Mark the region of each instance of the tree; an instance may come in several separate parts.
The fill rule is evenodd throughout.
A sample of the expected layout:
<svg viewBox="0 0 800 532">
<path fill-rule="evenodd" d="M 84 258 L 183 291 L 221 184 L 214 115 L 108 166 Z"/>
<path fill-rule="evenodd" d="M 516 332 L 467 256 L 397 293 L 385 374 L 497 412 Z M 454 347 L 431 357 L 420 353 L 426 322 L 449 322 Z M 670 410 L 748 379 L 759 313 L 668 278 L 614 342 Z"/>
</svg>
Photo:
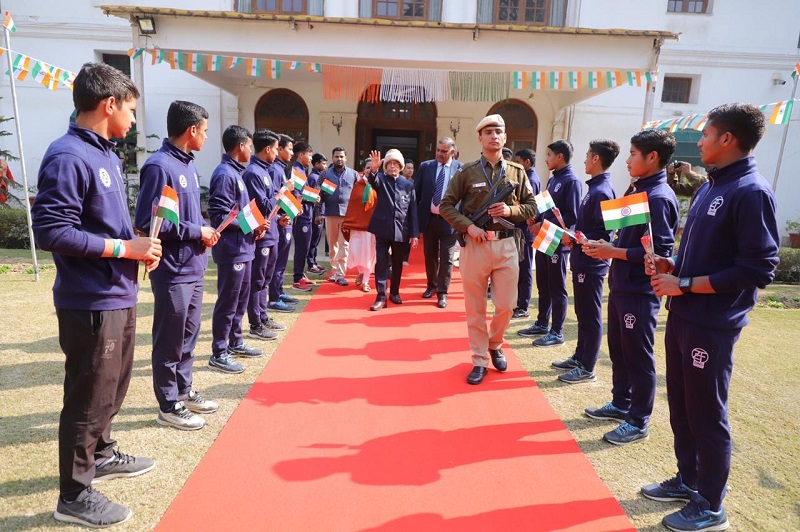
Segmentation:
<svg viewBox="0 0 800 532">
<path fill-rule="evenodd" d="M 23 188 L 19 184 L 14 181 L 8 168 L 6 160 L 19 160 L 9 150 L 0 149 L 0 205 L 7 206 L 9 198 L 17 199 L 9 195 L 9 189 L 14 188 Z M 3 129 L 2 124 L 9 121 L 14 120 L 14 118 L 5 117 L 4 115 L 0 115 L 0 137 L 11 136 L 12 133 Z"/>
</svg>

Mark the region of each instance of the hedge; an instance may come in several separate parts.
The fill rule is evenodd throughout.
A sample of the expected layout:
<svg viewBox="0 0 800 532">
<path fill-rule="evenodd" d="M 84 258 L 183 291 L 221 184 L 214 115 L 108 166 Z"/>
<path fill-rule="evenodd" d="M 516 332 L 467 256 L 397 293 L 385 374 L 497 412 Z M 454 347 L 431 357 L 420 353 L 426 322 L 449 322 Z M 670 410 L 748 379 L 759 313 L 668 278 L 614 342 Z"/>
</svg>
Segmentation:
<svg viewBox="0 0 800 532">
<path fill-rule="evenodd" d="M 784 284 L 800 284 L 800 249 L 781 247 L 779 252 L 780 262 L 777 268 L 774 282 Z"/>
<path fill-rule="evenodd" d="M 25 209 L 20 209 L 0 208 L 0 248 L 13 249 L 30 249 L 30 245 L 27 224 L 27 215 Z"/>
</svg>

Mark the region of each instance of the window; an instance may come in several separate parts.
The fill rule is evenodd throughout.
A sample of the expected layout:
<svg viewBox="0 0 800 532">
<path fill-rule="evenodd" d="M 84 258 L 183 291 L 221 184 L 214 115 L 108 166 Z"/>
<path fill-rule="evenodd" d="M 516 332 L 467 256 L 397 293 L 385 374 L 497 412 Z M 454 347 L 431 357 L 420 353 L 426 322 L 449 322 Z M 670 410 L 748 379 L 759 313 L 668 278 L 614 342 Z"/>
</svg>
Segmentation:
<svg viewBox="0 0 800 532">
<path fill-rule="evenodd" d="M 374 16 L 378 18 L 392 18 L 416 20 L 427 20 L 427 0 L 374 0 L 373 10 Z"/>
<path fill-rule="evenodd" d="M 286 89 L 273 89 L 260 98 L 255 108 L 255 129 L 268 128 L 276 132 L 288 135 L 296 141 L 302 140 L 307 141 L 309 132 L 309 114 L 308 109 L 302 97 L 293 91 Z"/>
<path fill-rule="evenodd" d="M 664 81 L 664 85 L 662 95 L 662 102 L 673 103 L 689 103 L 690 99 L 692 84 L 692 78 L 682 77 L 675 77 L 665 76 Z"/>
<path fill-rule="evenodd" d="M 507 139 L 506 146 L 516 153 L 516 151 L 527 148 L 536 150 L 538 130 L 538 123 L 536 115 L 528 105 L 520 100 L 510 99 L 495 104 L 487 113 L 487 115 L 496 114 L 500 114 L 504 119 L 506 126 L 506 131 Z"/>
<path fill-rule="evenodd" d="M 102 62 L 114 67 L 126 74 L 130 78 L 131 76 L 131 62 L 130 57 L 126 54 L 114 54 L 102 53 Z"/>
<path fill-rule="evenodd" d="M 508 23 L 530 25 L 549 25 L 550 21 L 550 14 L 551 0 L 498 0 L 495 4 L 495 21 L 499 23 Z"/>
<path fill-rule="evenodd" d="M 708 7 L 708 0 L 668 0 L 667 12 L 692 13 L 707 13 Z"/>
<path fill-rule="evenodd" d="M 250 3 L 250 13 L 263 13 L 286 14 L 306 14 L 306 0 L 241 0 L 242 3 Z"/>
</svg>

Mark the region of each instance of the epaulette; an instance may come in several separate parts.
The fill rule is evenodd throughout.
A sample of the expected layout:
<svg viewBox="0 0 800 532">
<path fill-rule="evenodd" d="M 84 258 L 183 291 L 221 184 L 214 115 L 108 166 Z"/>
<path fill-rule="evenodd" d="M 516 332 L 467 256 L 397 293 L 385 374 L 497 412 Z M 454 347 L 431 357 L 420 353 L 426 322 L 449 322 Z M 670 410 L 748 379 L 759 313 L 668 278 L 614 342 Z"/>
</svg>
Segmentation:
<svg viewBox="0 0 800 532">
<path fill-rule="evenodd" d="M 471 162 L 465 163 L 460 167 L 459 171 L 462 171 L 475 166 L 480 166 L 480 159 Z"/>
<path fill-rule="evenodd" d="M 520 164 L 516 162 L 512 161 L 506 161 L 507 166 L 508 165 L 516 168 L 523 171 L 524 173 L 524 167 Z"/>
</svg>

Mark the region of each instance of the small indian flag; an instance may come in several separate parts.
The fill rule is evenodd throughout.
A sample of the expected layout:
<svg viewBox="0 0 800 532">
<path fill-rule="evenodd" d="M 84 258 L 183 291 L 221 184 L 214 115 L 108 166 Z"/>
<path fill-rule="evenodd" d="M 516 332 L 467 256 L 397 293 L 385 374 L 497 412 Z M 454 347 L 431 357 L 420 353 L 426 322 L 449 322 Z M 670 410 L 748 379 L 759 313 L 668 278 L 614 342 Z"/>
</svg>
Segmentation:
<svg viewBox="0 0 800 532">
<path fill-rule="evenodd" d="M 769 119 L 769 124 L 787 124 L 791 115 L 793 104 L 793 100 L 787 100 L 789 101 L 778 102 L 775 106 Z"/>
<path fill-rule="evenodd" d="M 303 200 L 314 203 L 318 202 L 320 198 L 320 190 L 318 189 L 312 188 L 308 186 L 304 186 L 302 190 L 302 196 Z"/>
<path fill-rule="evenodd" d="M 647 192 L 640 192 L 617 199 L 602 201 L 600 204 L 603 218 L 606 230 L 613 230 L 634 225 L 646 224 L 650 222 L 650 216 Z"/>
<path fill-rule="evenodd" d="M 277 198 L 278 203 L 285 213 L 292 219 L 302 212 L 302 206 L 299 200 L 287 191 L 286 192 L 279 194 Z"/>
<path fill-rule="evenodd" d="M 201 54 L 193 53 L 191 54 L 187 54 L 189 59 L 189 71 L 194 72 L 202 72 L 204 64 L 204 56 Z"/>
<path fill-rule="evenodd" d="M 258 59 L 248 58 L 246 61 L 246 68 L 247 72 L 250 76 L 257 77 L 261 76 L 262 69 L 262 65 L 263 61 Z"/>
<path fill-rule="evenodd" d="M 251 200 L 249 204 L 244 207 L 239 213 L 237 219 L 241 229 L 246 234 L 250 233 L 260 226 L 265 225 L 265 219 L 256 206 L 255 200 Z"/>
<path fill-rule="evenodd" d="M 570 89 L 578 89 L 579 83 L 579 77 L 577 72 L 571 71 L 567 73 L 568 77 L 568 85 Z"/>
<path fill-rule="evenodd" d="M 320 63 L 307 63 L 307 67 L 309 71 L 309 72 L 316 73 L 320 73 L 322 72 L 322 68 Z"/>
<path fill-rule="evenodd" d="M 35 61 L 31 69 L 30 73 L 34 80 L 35 81 L 41 83 L 45 76 L 49 71 L 48 65 L 39 61 Z"/>
<path fill-rule="evenodd" d="M 648 83 L 653 83 L 657 82 L 657 77 L 658 71 L 648 71 L 645 75 L 645 79 L 646 79 Z"/>
<path fill-rule="evenodd" d="M 297 167 L 292 167 L 292 173 L 291 180 L 295 189 L 299 191 L 302 191 L 306 184 L 307 178 Z"/>
<path fill-rule="evenodd" d="M 6 28 L 11 32 L 16 32 L 17 28 L 13 21 L 12 16 L 11 18 L 10 12 L 6 11 L 5 15 L 5 19 L 3 25 Z"/>
<path fill-rule="evenodd" d="M 595 71 L 590 71 L 587 76 L 588 80 L 588 88 L 597 88 L 599 87 L 598 82 L 598 73 Z"/>
<path fill-rule="evenodd" d="M 535 239 L 532 245 L 533 248 L 546 254 L 551 257 L 558 247 L 564 234 L 564 230 L 547 220 L 544 220 L 540 230 Z"/>
<path fill-rule="evenodd" d="M 267 74 L 270 79 L 280 79 L 280 61 L 276 60 L 267 60 Z"/>
<path fill-rule="evenodd" d="M 172 187 L 165 185 L 162 190 L 162 194 L 159 200 L 155 215 L 171 222 L 177 226 L 179 223 L 179 212 L 178 197 L 176 192 Z"/>
<path fill-rule="evenodd" d="M 520 71 L 515 71 L 513 74 L 513 88 L 516 89 L 522 89 L 523 85 L 522 76 L 522 72 Z"/>
<path fill-rule="evenodd" d="M 555 204 L 548 190 L 544 190 L 544 191 L 534 197 L 538 212 L 541 214 L 555 207 Z"/>
<path fill-rule="evenodd" d="M 324 179 L 321 185 L 321 189 L 323 193 L 324 192 L 328 194 L 333 194 L 337 188 L 336 184 L 326 179 Z"/>
<path fill-rule="evenodd" d="M 795 69 L 792 71 L 791 76 L 793 78 L 797 78 L 800 73 L 800 62 L 799 62 L 795 65 Z"/>
<path fill-rule="evenodd" d="M 299 68 L 300 68 L 301 63 L 297 61 L 292 61 L 290 62 L 289 63 L 289 69 L 291 70 L 295 70 Z"/>
</svg>

